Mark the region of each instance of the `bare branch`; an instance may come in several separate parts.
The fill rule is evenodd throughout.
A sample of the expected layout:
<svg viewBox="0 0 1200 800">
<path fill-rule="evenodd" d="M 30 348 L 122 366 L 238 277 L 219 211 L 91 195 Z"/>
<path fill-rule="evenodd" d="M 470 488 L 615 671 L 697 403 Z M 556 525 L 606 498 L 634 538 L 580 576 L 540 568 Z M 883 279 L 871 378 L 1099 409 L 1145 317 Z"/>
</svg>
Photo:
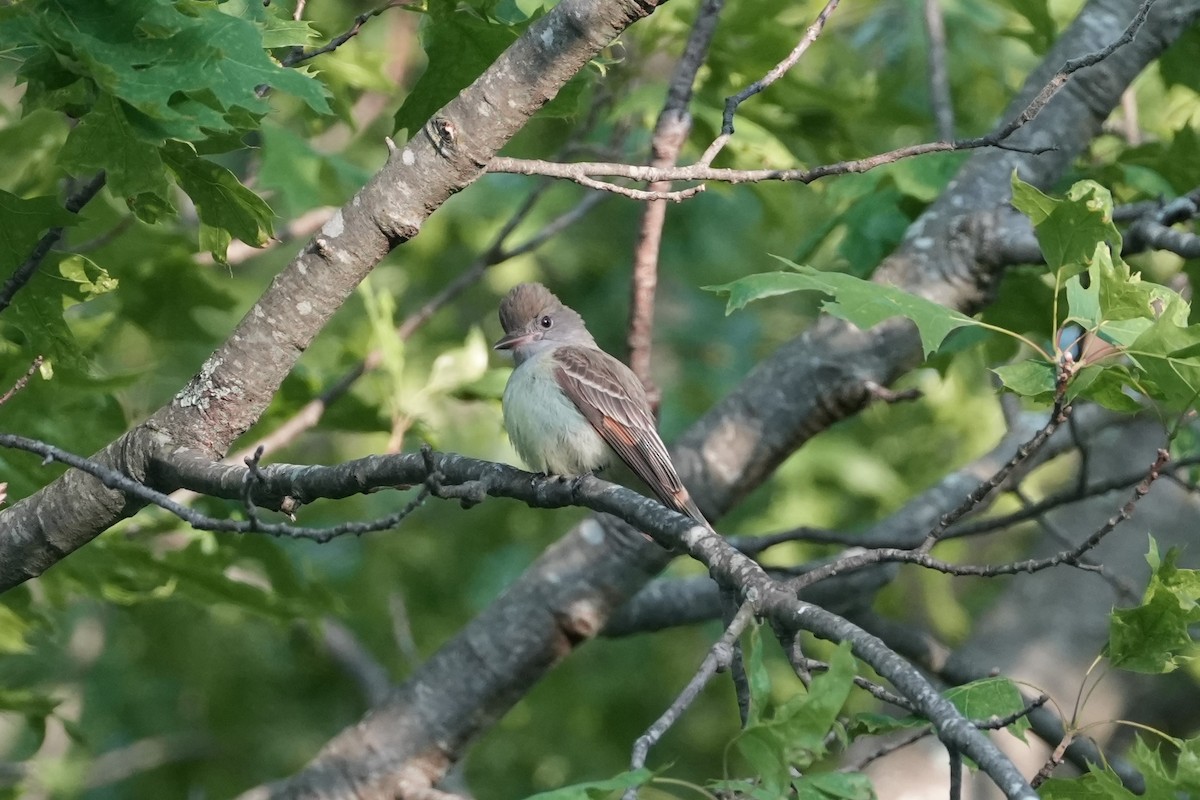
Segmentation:
<svg viewBox="0 0 1200 800">
<path fill-rule="evenodd" d="M 918 549 L 918 553 L 928 553 L 949 527 L 976 508 L 985 498 L 1003 484 L 1017 468 L 1039 450 L 1057 429 L 1069 416 L 1070 408 L 1066 401 L 1066 393 L 1069 377 L 1067 370 L 1059 370 L 1054 404 L 1048 421 L 1033 438 L 1019 448 L 1014 456 L 988 480 L 976 487 L 960 505 L 943 516 Z"/>
<path fill-rule="evenodd" d="M 352 534 L 356 535 L 394 528 L 424 503 L 431 491 L 426 487 L 400 511 L 370 522 L 352 522 L 321 529 L 309 528 L 282 523 L 263 523 L 254 512 L 248 521 L 216 518 L 196 511 L 172 499 L 168 495 L 131 478 L 104 464 L 35 440 L 7 434 L 0 434 L 0 446 L 27 451 L 43 456 L 46 463 L 58 461 L 93 476 L 105 486 L 168 511 L 199 530 L 245 533 L 262 533 L 327 542 L 341 535 Z M 251 498 L 259 494 L 254 481 L 246 480 L 252 473 L 247 469 L 238 475 L 239 485 L 233 497 Z M 275 495 L 272 499 L 281 503 L 287 495 Z M 261 481 L 266 482 L 266 475 L 260 475 Z M 243 491 L 244 485 L 252 488 Z"/>
<path fill-rule="evenodd" d="M 754 607 L 749 603 L 743 603 L 719 639 L 710 649 L 697 672 L 667 710 L 636 740 L 631 760 L 631 769 L 639 769 L 645 766 L 649 751 L 674 724 L 698 696 L 714 675 L 729 668 L 732 661 L 734 644 L 754 617 Z M 637 790 L 628 790 L 624 796 L 624 800 L 636 800 Z"/>
<path fill-rule="evenodd" d="M 1094 548 L 1121 523 L 1130 518 L 1138 501 L 1147 494 L 1169 458 L 1167 451 L 1160 449 L 1157 458 L 1144 479 L 1135 489 L 1132 497 L 1090 537 L 1075 547 L 1059 552 L 1050 557 L 996 565 L 958 565 L 931 557 L 923 545 L 915 550 L 904 550 L 892 548 L 880 548 L 847 555 L 831 563 L 804 573 L 793 580 L 795 588 L 802 588 L 829 577 L 877 563 L 911 563 L 951 575 L 985 577 L 1036 572 L 1063 564 L 1084 569 L 1089 567 L 1081 561 L 1082 556 Z"/>
<path fill-rule="evenodd" d="M 1134 485 L 1145 477 L 1145 470 L 1138 470 L 1093 483 L 1082 489 L 1075 487 L 1047 496 L 1037 502 L 1031 502 L 1020 509 L 1011 513 L 956 525 L 944 538 L 954 538 L 977 535 L 1002 529 L 1035 519 L 1054 509 Z M 1164 474 L 1170 475 L 1200 464 L 1200 455 L 1191 455 L 1174 460 L 1163 467 Z"/>
<path fill-rule="evenodd" d="M 44 259 L 60 239 L 64 231 L 63 226 L 56 226 L 48 230 L 41 238 L 26 259 L 0 288 L 0 313 L 8 307 L 17 293 L 31 278 Z M 64 207 L 69 213 L 76 214 L 97 195 L 106 182 L 106 175 L 102 170 L 66 200 Z"/>
<path fill-rule="evenodd" d="M 751 170 L 715 169 L 709 165 L 733 133 L 732 120 L 737 105 L 781 77 L 803 53 L 820 32 L 825 20 L 837 5 L 837 0 L 830 0 L 795 50 L 761 80 L 727 100 L 722 132 L 696 163 L 683 167 L 660 168 L 607 162 L 578 162 L 567 164 L 544 161 L 502 157 L 493 159 L 487 167 L 488 172 L 540 175 L 571 180 L 595 188 L 624 193 L 630 191 L 594 180 L 598 176 L 626 178 L 642 182 L 711 181 L 731 183 L 774 181 L 809 183 L 828 176 L 863 172 L 906 158 L 929 153 L 959 151 L 990 147 L 1035 155 L 1051 151 L 1054 147 L 1029 147 L 1007 143 L 1007 139 L 1037 116 L 1075 72 L 1103 61 L 1119 48 L 1131 42 L 1146 20 L 1153 0 L 1143 0 L 1134 17 L 1120 37 L 1100 49 L 1068 60 L 1021 111 L 1006 123 L 985 136 L 949 141 L 940 141 L 908 146 L 872 156 L 808 169 L 765 169 Z M 652 195 L 640 199 L 660 199 Z M 683 199 L 671 196 L 662 199 Z"/>
<path fill-rule="evenodd" d="M 42 355 L 38 355 L 33 360 L 26 372 L 2 395 L 0 395 L 0 407 L 8 402 L 11 398 L 25 387 L 32 376 L 40 367 L 45 359 Z"/>
<path fill-rule="evenodd" d="M 774 67 L 762 78 L 726 100 L 722 123 L 722 137 L 728 137 L 734 133 L 733 119 L 739 105 L 747 99 L 762 91 L 779 79 L 793 67 L 822 32 L 828 20 L 838 6 L 839 0 L 827 0 L 826 4 L 818 15 L 817 19 L 807 28 L 804 36 L 788 56 Z M 707 162 L 702 159 L 702 163 L 710 163 L 716 152 L 706 153 Z"/>
<path fill-rule="evenodd" d="M 360 33 L 363 27 L 369 20 L 382 14 L 391 8 L 402 7 L 410 4 L 410 0 L 391 0 L 376 9 L 358 15 L 349 29 L 343 33 L 335 37 L 323 46 L 309 50 L 296 48 L 280 61 L 284 67 L 293 67 L 318 56 L 332 52 Z M 299 20 L 303 7 L 302 2 L 295 11 L 295 18 Z"/>
</svg>

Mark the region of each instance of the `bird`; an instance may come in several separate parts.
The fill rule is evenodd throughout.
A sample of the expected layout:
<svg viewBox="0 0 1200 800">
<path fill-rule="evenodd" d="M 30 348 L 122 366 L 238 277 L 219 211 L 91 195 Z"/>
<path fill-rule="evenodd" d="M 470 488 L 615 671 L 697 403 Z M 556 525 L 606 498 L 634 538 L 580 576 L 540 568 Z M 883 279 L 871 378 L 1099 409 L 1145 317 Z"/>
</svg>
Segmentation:
<svg viewBox="0 0 1200 800">
<path fill-rule="evenodd" d="M 494 350 L 510 351 L 516 364 L 502 395 L 504 424 L 512 444 L 527 465 L 547 475 L 578 476 L 593 473 L 618 459 L 643 481 L 664 505 L 712 528 L 679 477 L 658 431 L 642 381 L 622 362 L 600 348 L 586 328 L 583 318 L 540 283 L 522 283 L 512 288 L 499 305 L 499 316 L 505 335 L 494 344 Z"/>
</svg>

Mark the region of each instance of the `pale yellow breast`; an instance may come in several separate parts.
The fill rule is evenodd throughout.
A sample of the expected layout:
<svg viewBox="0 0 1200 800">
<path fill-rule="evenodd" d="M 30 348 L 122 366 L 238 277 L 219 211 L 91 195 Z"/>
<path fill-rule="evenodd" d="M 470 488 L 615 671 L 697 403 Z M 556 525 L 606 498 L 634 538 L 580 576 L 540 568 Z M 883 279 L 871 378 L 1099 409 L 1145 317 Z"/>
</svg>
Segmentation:
<svg viewBox="0 0 1200 800">
<path fill-rule="evenodd" d="M 531 469 L 549 474 L 576 475 L 594 471 L 610 462 L 613 454 L 600 436 L 558 387 L 553 375 L 552 353 L 547 352 L 529 359 L 515 368 L 506 386 L 503 398 L 504 423 L 510 439 L 518 453 Z"/>
</svg>

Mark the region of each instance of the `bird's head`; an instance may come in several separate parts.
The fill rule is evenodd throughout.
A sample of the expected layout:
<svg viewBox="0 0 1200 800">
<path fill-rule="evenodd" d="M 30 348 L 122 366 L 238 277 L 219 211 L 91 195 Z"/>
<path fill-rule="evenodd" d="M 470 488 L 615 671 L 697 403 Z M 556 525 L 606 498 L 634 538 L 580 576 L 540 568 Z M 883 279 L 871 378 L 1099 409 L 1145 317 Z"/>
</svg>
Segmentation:
<svg viewBox="0 0 1200 800">
<path fill-rule="evenodd" d="M 501 302 L 499 316 L 505 335 L 493 345 L 495 350 L 510 350 L 518 364 L 539 352 L 561 345 L 595 346 L 594 340 L 588 332 L 582 318 L 573 310 L 562 304 L 560 300 L 540 283 L 525 283 L 515 286 Z"/>
</svg>

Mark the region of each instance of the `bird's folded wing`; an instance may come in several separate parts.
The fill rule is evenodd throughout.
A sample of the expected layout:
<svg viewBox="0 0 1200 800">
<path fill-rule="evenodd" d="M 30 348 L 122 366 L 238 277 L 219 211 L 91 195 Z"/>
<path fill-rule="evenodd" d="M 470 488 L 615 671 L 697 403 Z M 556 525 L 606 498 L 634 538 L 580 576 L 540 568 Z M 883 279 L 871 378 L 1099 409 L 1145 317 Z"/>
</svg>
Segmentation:
<svg viewBox="0 0 1200 800">
<path fill-rule="evenodd" d="M 610 355 L 596 348 L 564 346 L 555 349 L 555 376 L 561 389 L 613 450 L 655 493 L 663 503 L 700 521 L 705 521 L 673 467 L 669 454 L 657 431 L 643 387 L 632 371 Z"/>
</svg>

